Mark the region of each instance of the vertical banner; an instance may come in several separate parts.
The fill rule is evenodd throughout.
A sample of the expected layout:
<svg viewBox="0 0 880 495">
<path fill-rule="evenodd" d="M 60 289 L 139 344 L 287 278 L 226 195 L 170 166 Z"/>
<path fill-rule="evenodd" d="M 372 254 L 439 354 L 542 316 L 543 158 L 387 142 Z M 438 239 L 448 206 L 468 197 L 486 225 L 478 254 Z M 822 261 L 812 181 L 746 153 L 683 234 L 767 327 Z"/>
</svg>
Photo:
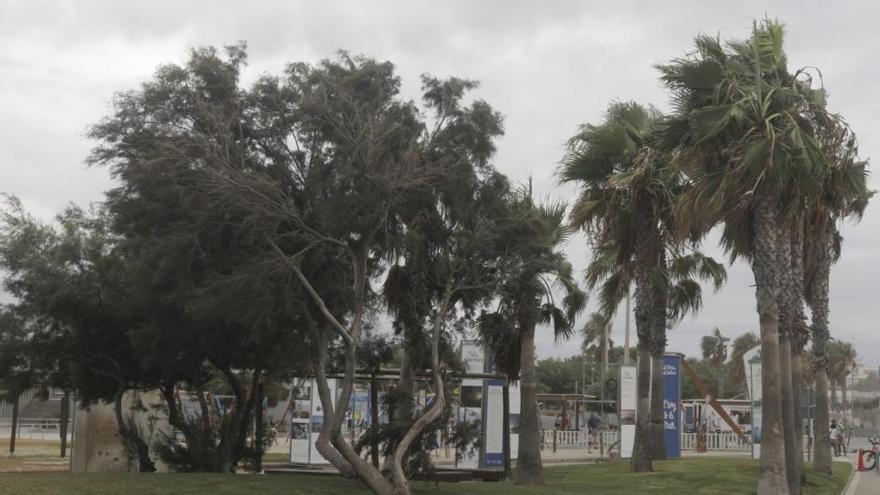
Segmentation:
<svg viewBox="0 0 880 495">
<path fill-rule="evenodd" d="M 505 433 L 503 427 L 503 380 L 487 380 L 486 392 L 484 425 L 485 437 L 483 459 L 483 467 L 491 469 L 503 469 L 504 465 L 503 448 L 503 437 Z"/>
<path fill-rule="evenodd" d="M 620 447 L 620 458 L 631 458 L 634 443 L 636 423 L 637 393 L 637 366 L 621 366 L 619 385 L 620 397 L 618 403 L 618 413 L 620 420 L 620 429 L 619 433 Z"/>
<path fill-rule="evenodd" d="M 763 418 L 762 407 L 762 364 L 758 357 L 749 362 L 749 367 L 750 385 L 752 405 L 752 455 L 753 459 L 760 459 L 760 451 L 762 436 L 762 422 Z"/>
<path fill-rule="evenodd" d="M 667 354 L 663 356 L 663 380 L 664 428 L 666 456 L 670 459 L 681 457 L 681 416 L 679 406 L 681 402 L 681 354 Z"/>
<path fill-rule="evenodd" d="M 510 417 L 509 421 L 510 431 L 510 455 L 511 459 L 517 459 L 518 455 L 518 447 L 520 423 L 521 405 L 519 382 L 509 385 L 509 411 Z"/>
</svg>

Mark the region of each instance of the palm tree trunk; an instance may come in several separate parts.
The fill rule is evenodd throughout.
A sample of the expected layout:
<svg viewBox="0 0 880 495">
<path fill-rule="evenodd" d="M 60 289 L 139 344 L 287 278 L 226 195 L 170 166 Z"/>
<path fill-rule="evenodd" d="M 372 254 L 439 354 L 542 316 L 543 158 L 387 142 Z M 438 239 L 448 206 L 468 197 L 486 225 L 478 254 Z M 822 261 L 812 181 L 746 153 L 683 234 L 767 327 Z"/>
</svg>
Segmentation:
<svg viewBox="0 0 880 495">
<path fill-rule="evenodd" d="M 828 386 L 829 382 L 826 370 L 824 366 L 817 363 L 817 368 L 815 372 L 816 401 L 815 408 L 814 432 L 815 450 L 813 460 L 813 469 L 821 473 L 829 475 L 833 475 L 831 454 L 830 435 L 830 410 Z"/>
<path fill-rule="evenodd" d="M 782 396 L 782 404 L 786 473 L 790 495 L 797 495 L 801 493 L 800 477 L 797 458 L 800 454 L 797 448 L 794 413 L 793 389 L 791 367 L 791 340 L 787 332 L 783 332 L 780 338 L 779 353 L 779 361 L 781 374 Z"/>
<path fill-rule="evenodd" d="M 655 348 L 651 360 L 650 414 L 650 440 L 649 444 L 650 456 L 652 460 L 666 460 L 665 440 L 664 417 L 663 374 L 663 351 L 657 353 Z"/>
<path fill-rule="evenodd" d="M 650 259 L 640 259 L 637 265 L 639 268 L 636 273 L 635 308 L 636 332 L 638 337 L 637 350 L 638 355 L 637 372 L 637 393 L 636 428 L 631 463 L 631 467 L 634 472 L 648 472 L 653 471 L 650 446 L 651 438 L 651 406 L 650 402 L 652 337 L 655 337 L 656 316 L 653 311 L 655 299 L 651 274 L 655 263 Z"/>
<path fill-rule="evenodd" d="M 829 338 L 828 322 L 829 308 L 828 294 L 831 259 L 831 233 L 832 226 L 827 224 L 819 240 L 808 238 L 811 248 L 815 253 L 815 266 L 806 296 L 807 301 L 812 313 L 812 351 L 815 357 L 816 411 L 814 426 L 816 447 L 812 465 L 817 472 L 833 475 L 830 445 L 830 408 L 828 391 L 829 383 L 826 348 Z"/>
<path fill-rule="evenodd" d="M 753 207 L 753 253 L 752 268 L 756 283 L 756 297 L 760 324 L 762 375 L 762 430 L 760 474 L 757 490 L 758 495 L 781 495 L 789 493 L 786 475 L 784 436 L 782 421 L 782 395 L 781 371 L 779 359 L 779 309 L 777 295 L 782 285 L 777 261 L 778 247 L 778 199 L 764 194 L 757 198 Z"/>
<path fill-rule="evenodd" d="M 844 412 L 843 417 L 843 421 L 846 422 L 847 420 L 848 409 L 847 392 L 846 374 L 845 373 L 840 381 L 840 386 L 842 403 L 842 407 Z"/>
<path fill-rule="evenodd" d="M 718 399 L 723 399 L 725 395 L 725 389 L 724 385 L 725 371 L 724 364 L 723 362 L 719 364 L 717 381 L 718 379 Z"/>
<path fill-rule="evenodd" d="M 653 467 L 650 449 L 650 403 L 649 396 L 651 381 L 651 354 L 643 338 L 638 343 L 637 399 L 636 428 L 631 463 L 632 472 L 653 472 Z"/>
<path fill-rule="evenodd" d="M 829 376 L 830 390 L 830 396 L 831 400 L 830 405 L 832 407 L 838 403 L 838 399 L 837 388 L 838 380 L 835 379 L 834 376 Z"/>
<path fill-rule="evenodd" d="M 806 480 L 806 475 L 804 463 L 803 424 L 802 391 L 803 393 L 803 375 L 802 346 L 798 344 L 792 347 L 791 371 L 792 375 L 792 397 L 794 409 L 794 418 L 797 468 L 799 476 L 799 487 L 805 486 Z"/>
<path fill-rule="evenodd" d="M 520 322 L 521 355 L 520 398 L 521 402 L 520 411 L 520 427 L 518 453 L 516 471 L 516 483 L 520 485 L 544 485 L 544 477 L 540 446 L 541 444 L 538 410 L 536 400 L 536 362 L 534 338 L 535 334 L 535 322 Z"/>
<path fill-rule="evenodd" d="M 803 379 L 803 351 L 809 337 L 804 308 L 805 291 L 804 286 L 804 226 L 802 221 L 796 223 L 791 230 L 789 242 L 790 250 L 790 259 L 789 282 L 793 288 L 790 294 L 793 307 L 792 315 L 791 346 L 792 397 L 794 417 L 794 427 L 797 468 L 799 476 L 798 487 L 801 491 L 806 484 L 806 475 L 804 461 L 802 392 L 804 388 Z"/>
</svg>

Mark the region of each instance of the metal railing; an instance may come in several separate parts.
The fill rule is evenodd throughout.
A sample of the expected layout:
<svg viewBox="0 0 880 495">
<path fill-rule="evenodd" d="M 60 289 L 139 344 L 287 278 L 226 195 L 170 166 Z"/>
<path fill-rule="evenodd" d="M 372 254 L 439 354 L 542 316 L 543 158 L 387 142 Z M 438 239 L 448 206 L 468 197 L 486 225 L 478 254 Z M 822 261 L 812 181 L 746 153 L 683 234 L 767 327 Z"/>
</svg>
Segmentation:
<svg viewBox="0 0 880 495">
<path fill-rule="evenodd" d="M 16 437 L 21 439 L 60 440 L 60 420 L 56 418 L 19 418 L 16 430 L 17 430 Z M 0 438 L 10 438 L 12 423 L 11 418 L 0 418 Z M 72 437 L 71 419 L 68 419 L 67 435 L 69 439 Z"/>
<path fill-rule="evenodd" d="M 751 451 L 751 444 L 743 440 L 735 433 L 710 433 L 706 435 L 706 447 L 708 451 Z M 697 433 L 681 433 L 681 450 L 696 450 L 697 442 Z"/>
<path fill-rule="evenodd" d="M 616 431 L 603 431 L 593 439 L 591 439 L 589 433 L 583 430 L 579 431 L 569 430 L 545 430 L 542 432 L 543 438 L 543 449 L 571 448 L 587 448 L 592 440 L 593 443 L 592 447 L 598 449 L 601 444 L 606 448 L 617 442 L 618 435 Z"/>
</svg>

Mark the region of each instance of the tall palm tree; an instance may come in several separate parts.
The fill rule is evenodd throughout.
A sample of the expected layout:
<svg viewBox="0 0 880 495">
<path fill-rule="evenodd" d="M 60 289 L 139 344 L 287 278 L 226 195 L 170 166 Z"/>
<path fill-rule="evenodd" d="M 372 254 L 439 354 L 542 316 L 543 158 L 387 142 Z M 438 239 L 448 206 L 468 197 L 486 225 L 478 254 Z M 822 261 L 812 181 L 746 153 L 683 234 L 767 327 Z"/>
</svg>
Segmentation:
<svg viewBox="0 0 880 495">
<path fill-rule="evenodd" d="M 724 398 L 724 365 L 728 356 L 728 343 L 730 339 L 722 335 L 719 328 L 716 327 L 710 335 L 703 336 L 701 342 L 702 359 L 709 361 L 718 371 L 718 390 L 717 394 L 718 398 Z"/>
<path fill-rule="evenodd" d="M 695 53 L 660 67 L 663 79 L 672 92 L 676 111 L 665 127 L 664 145 L 676 149 L 675 162 L 691 181 L 693 187 L 686 194 L 680 210 L 687 224 L 705 228 L 723 220 L 722 243 L 732 258 L 743 256 L 749 260 L 755 277 L 762 349 L 763 430 L 758 494 L 789 493 L 789 482 L 792 466 L 786 463 L 786 449 L 783 420 L 783 389 L 791 380 L 790 368 L 783 371 L 780 363 L 779 314 L 784 275 L 790 268 L 782 266 L 780 253 L 789 243 L 791 226 L 806 204 L 821 193 L 822 175 L 827 162 L 821 150 L 814 123 L 826 115 L 824 90 L 814 89 L 789 71 L 783 45 L 783 25 L 770 19 L 755 24 L 749 40 L 721 42 L 718 38 L 702 35 L 697 37 Z"/>
<path fill-rule="evenodd" d="M 673 210 L 676 198 L 683 188 L 679 174 L 669 172 L 664 157 L 653 150 L 649 141 L 662 115 L 654 110 L 634 103 L 613 103 L 608 109 L 604 122 L 598 125 L 586 124 L 569 142 L 569 149 L 560 168 L 561 182 L 576 183 L 582 192 L 570 214 L 570 225 L 586 232 L 592 248 L 592 258 L 586 276 L 588 288 L 600 291 L 600 311 L 605 318 L 610 318 L 629 290 L 631 284 L 635 284 L 635 312 L 638 355 L 638 390 L 636 434 L 631 467 L 637 472 L 653 470 L 651 459 L 664 457 L 662 419 L 662 356 L 665 351 L 667 327 L 670 321 L 700 307 L 700 287 L 694 277 L 712 278 L 717 287 L 725 280 L 722 266 L 693 249 L 696 242 L 684 243 L 678 236 Z"/>
<path fill-rule="evenodd" d="M 867 186 L 867 162 L 859 160 L 857 142 L 852 131 L 839 116 L 831 116 L 820 125 L 820 143 L 830 165 L 826 169 L 823 182 L 823 194 L 808 206 L 808 211 L 803 217 L 804 229 L 803 244 L 801 248 L 804 296 L 812 314 L 810 332 L 812 337 L 813 377 L 816 389 L 816 446 L 813 467 L 820 472 L 832 474 L 832 463 L 829 440 L 830 409 L 829 398 L 829 363 L 826 348 L 830 340 L 828 295 L 831 265 L 840 257 L 842 238 L 835 225 L 846 217 L 860 220 L 873 193 Z"/>
<path fill-rule="evenodd" d="M 566 339 L 572 335 L 575 318 L 583 309 L 586 303 L 586 295 L 578 286 L 573 277 L 573 272 L 561 249 L 570 233 L 565 223 L 565 206 L 559 203 L 535 204 L 530 185 L 511 195 L 509 204 L 508 235 L 518 241 L 508 256 L 517 260 L 518 269 L 500 285 L 497 310 L 481 314 L 478 323 L 479 337 L 485 347 L 493 350 L 496 368 L 505 372 L 513 379 L 520 378 L 520 423 L 518 453 L 516 471 L 516 483 L 522 485 L 543 485 L 544 481 L 541 453 L 541 441 L 536 397 L 537 389 L 535 343 L 535 333 L 538 325 L 551 325 L 557 340 Z"/>
</svg>

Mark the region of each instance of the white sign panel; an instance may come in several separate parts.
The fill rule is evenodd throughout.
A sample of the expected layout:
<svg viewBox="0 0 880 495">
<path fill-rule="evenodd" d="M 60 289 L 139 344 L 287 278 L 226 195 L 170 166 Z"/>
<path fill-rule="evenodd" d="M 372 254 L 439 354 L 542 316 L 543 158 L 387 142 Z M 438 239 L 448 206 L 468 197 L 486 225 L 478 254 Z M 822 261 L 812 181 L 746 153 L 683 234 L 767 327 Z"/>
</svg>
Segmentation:
<svg viewBox="0 0 880 495">
<path fill-rule="evenodd" d="M 762 406 L 762 366 L 760 361 L 750 362 L 749 373 L 751 385 L 752 411 L 752 455 L 753 459 L 760 459 L 760 446 L 762 437 L 763 421 Z"/>
<path fill-rule="evenodd" d="M 620 450 L 621 458 L 631 458 L 634 442 L 637 405 L 637 368 L 634 366 L 620 366 L 620 373 L 619 387 L 620 393 L 619 408 L 620 428 Z"/>
</svg>

